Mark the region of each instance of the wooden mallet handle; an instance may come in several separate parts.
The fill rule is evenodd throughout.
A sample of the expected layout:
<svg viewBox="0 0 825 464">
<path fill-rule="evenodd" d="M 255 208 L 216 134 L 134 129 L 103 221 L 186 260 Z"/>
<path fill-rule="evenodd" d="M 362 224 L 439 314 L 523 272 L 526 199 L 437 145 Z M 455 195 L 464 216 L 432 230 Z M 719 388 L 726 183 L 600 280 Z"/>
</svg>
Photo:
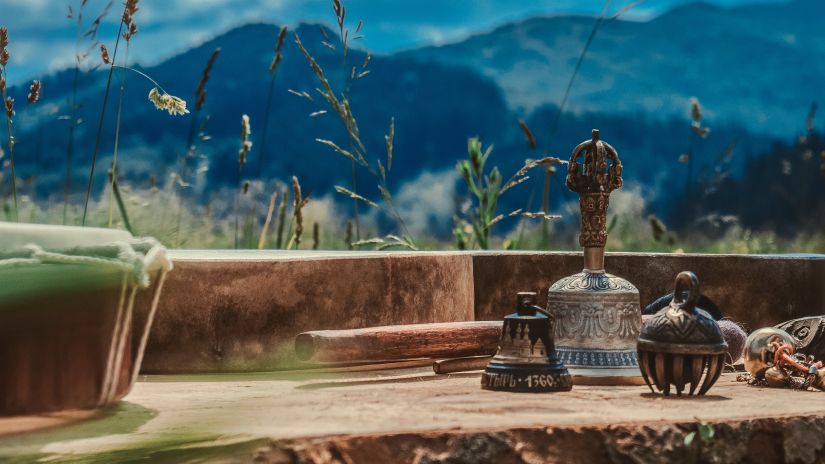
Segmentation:
<svg viewBox="0 0 825 464">
<path fill-rule="evenodd" d="M 360 361 L 380 361 L 422 358 L 448 358 L 489 355 L 495 354 L 500 338 L 503 325 L 501 321 L 461 322 L 401 325 L 344 330 L 325 330 L 305 332 L 295 337 L 295 351 L 299 360 L 312 363 L 353 362 Z"/>
</svg>

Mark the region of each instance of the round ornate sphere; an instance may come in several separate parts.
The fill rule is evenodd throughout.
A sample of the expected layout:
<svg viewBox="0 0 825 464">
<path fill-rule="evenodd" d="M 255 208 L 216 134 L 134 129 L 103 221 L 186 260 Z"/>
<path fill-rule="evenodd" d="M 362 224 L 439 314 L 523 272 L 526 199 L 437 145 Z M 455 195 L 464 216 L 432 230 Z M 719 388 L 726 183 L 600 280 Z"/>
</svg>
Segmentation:
<svg viewBox="0 0 825 464">
<path fill-rule="evenodd" d="M 769 344 L 775 342 L 779 342 L 789 344 L 793 346 L 794 340 L 789 334 L 780 329 L 771 327 L 759 329 L 751 333 L 746 340 L 744 356 L 744 365 L 746 370 L 756 378 L 763 378 L 767 369 L 773 366 L 774 351 Z"/>
</svg>

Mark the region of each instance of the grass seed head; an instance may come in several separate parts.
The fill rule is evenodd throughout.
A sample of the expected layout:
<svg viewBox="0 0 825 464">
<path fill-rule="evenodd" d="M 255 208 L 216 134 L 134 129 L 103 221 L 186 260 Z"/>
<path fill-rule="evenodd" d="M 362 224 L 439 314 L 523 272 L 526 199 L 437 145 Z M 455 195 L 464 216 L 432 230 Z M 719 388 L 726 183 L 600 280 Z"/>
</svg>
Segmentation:
<svg viewBox="0 0 825 464">
<path fill-rule="evenodd" d="M 694 122 L 698 123 L 701 121 L 702 117 L 701 107 L 699 102 L 697 98 L 693 97 L 690 99 L 691 109 L 691 117 Z"/>
<path fill-rule="evenodd" d="M 161 94 L 156 87 L 150 90 L 148 98 L 155 106 L 158 110 L 166 110 L 171 115 L 183 115 L 189 113 L 184 100 L 166 93 L 165 92 Z"/>
<path fill-rule="evenodd" d="M 27 99 L 29 103 L 36 103 L 40 99 L 41 87 L 41 80 L 33 80 L 33 81 L 30 87 L 28 95 L 27 94 Z"/>
<path fill-rule="evenodd" d="M 9 60 L 10 56 L 7 50 L 7 47 L 9 43 L 8 38 L 8 29 L 5 27 L 0 27 L 0 65 L 6 66 Z"/>
<path fill-rule="evenodd" d="M 111 62 L 108 50 L 106 46 L 107 45 L 102 44 L 100 45 L 101 59 L 104 64 L 111 64 Z"/>
<path fill-rule="evenodd" d="M 134 20 L 134 16 L 138 9 L 138 0 L 127 0 L 124 7 L 124 12 L 122 18 L 123 24 L 126 30 L 123 34 L 123 38 L 128 42 L 137 32 L 138 28 Z"/>
<path fill-rule="evenodd" d="M 220 48 L 216 48 L 212 53 L 202 74 L 196 92 L 196 105 L 195 103 L 196 110 L 200 110 L 203 106 L 205 102 L 206 94 L 205 86 L 210 76 L 211 70 L 220 51 Z"/>
<path fill-rule="evenodd" d="M 277 68 L 280 63 L 282 59 L 282 49 L 288 29 L 285 25 L 280 30 L 276 43 L 275 48 L 275 55 L 270 65 L 269 71 L 272 75 L 276 72 Z"/>
<path fill-rule="evenodd" d="M 241 168 L 245 165 L 248 154 L 252 147 L 252 143 L 249 139 L 251 132 L 250 121 L 248 115 L 244 114 L 241 121 L 241 145 L 239 151 L 239 165 Z"/>
<path fill-rule="evenodd" d="M 5 101 L 5 111 L 8 118 L 9 118 L 13 117 L 15 113 L 14 110 L 14 99 L 10 97 L 7 97 Z"/>
</svg>

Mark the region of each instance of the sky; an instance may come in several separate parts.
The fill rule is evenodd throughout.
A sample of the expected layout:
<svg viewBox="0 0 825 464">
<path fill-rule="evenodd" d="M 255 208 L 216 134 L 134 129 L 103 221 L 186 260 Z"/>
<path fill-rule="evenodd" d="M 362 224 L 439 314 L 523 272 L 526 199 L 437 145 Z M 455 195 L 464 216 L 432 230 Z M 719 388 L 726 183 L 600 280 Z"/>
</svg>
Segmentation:
<svg viewBox="0 0 825 464">
<path fill-rule="evenodd" d="M 343 0 L 347 10 L 347 20 L 353 28 L 360 18 L 364 21 L 362 46 L 376 53 L 387 53 L 419 46 L 452 42 L 506 23 L 538 15 L 575 14 L 598 15 L 606 4 L 601 0 L 424 0 L 412 1 L 390 0 Z M 143 65 L 152 65 L 237 26 L 252 22 L 268 22 L 293 26 L 301 22 L 333 24 L 332 0 L 141 0 L 136 18 L 140 31 L 132 43 L 130 56 Z M 11 60 L 7 69 L 9 82 L 15 84 L 72 66 L 75 50 L 76 22 L 66 17 L 69 3 L 76 13 L 81 0 L 0 0 L 0 25 L 9 28 Z M 638 3 L 622 19 L 644 21 L 675 6 L 693 2 L 689 0 L 607 0 L 610 13 L 615 13 L 631 3 Z M 99 39 L 112 46 L 122 6 L 122 0 L 114 0 L 113 7 L 100 29 Z M 88 0 L 84 19 L 88 22 L 99 13 L 109 0 Z M 708 0 L 706 2 L 728 7 L 782 0 Z"/>
</svg>

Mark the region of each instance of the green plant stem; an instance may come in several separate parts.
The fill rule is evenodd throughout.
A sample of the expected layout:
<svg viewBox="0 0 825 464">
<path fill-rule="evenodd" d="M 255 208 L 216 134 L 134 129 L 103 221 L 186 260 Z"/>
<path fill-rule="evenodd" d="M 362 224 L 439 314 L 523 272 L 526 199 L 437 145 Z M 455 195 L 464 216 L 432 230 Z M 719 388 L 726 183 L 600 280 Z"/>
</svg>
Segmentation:
<svg viewBox="0 0 825 464">
<path fill-rule="evenodd" d="M 282 248 L 283 244 L 284 230 L 286 222 L 286 210 L 288 198 L 288 189 L 284 189 L 282 194 L 281 201 L 279 208 L 278 217 L 277 231 L 276 242 L 276 248 L 278 249 Z"/>
<path fill-rule="evenodd" d="M 119 141 L 119 137 L 122 109 L 126 77 L 125 73 L 122 72 L 119 92 L 115 131 L 115 138 L 113 152 L 113 156 L 111 168 L 111 182 L 108 201 L 108 227 L 111 228 L 113 220 L 113 198 L 116 181 L 117 171 L 117 162 Z M 127 40 L 124 55 L 124 62 L 128 63 L 129 43 Z M 118 205 L 121 206 L 121 213 L 123 217 L 127 217 L 122 207 L 122 202 L 118 202 Z"/>
<path fill-rule="evenodd" d="M 134 72 L 150 81 L 161 91 L 166 94 L 168 93 L 159 83 L 152 78 L 146 74 L 134 68 L 126 66 L 116 65 L 113 64 L 112 67 L 114 68 L 118 68 Z"/>
<path fill-rule="evenodd" d="M 68 221 L 68 211 L 70 199 L 72 182 L 71 169 L 74 150 L 75 132 L 77 125 L 77 93 L 79 82 L 80 66 L 80 62 L 81 20 L 81 16 L 78 16 L 78 22 L 76 30 L 75 59 L 72 88 L 69 135 L 67 143 L 66 164 L 66 177 L 64 185 L 64 197 L 63 224 L 66 225 Z"/>
<path fill-rule="evenodd" d="M 238 175 L 238 189 L 235 194 L 235 219 L 234 242 L 234 248 L 238 250 L 239 244 L 239 228 L 240 206 L 240 197 L 242 186 L 242 168 L 243 166 L 239 164 Z"/>
<path fill-rule="evenodd" d="M 8 143 L 10 164 L 12 189 L 14 212 L 14 221 L 19 223 L 17 194 L 16 183 L 16 178 L 14 158 L 14 147 L 15 143 L 13 137 L 11 116 L 6 112 L 6 122 L 8 138 Z M 3 108 L 5 108 L 5 102 L 7 98 L 7 93 L 4 85 L 2 94 Z M 7 70 L 5 66 L 3 66 L 1 72 L 6 82 L 8 82 L 7 74 Z"/>
<path fill-rule="evenodd" d="M 257 177 L 262 180 L 262 173 L 264 161 L 266 155 L 267 139 L 269 124 L 269 120 L 271 111 L 275 85 L 275 81 L 276 73 L 271 73 L 269 85 L 266 100 L 266 104 L 263 119 L 263 124 L 261 132 L 261 136 L 257 169 Z"/>
<path fill-rule="evenodd" d="M 113 192 L 124 222 L 124 226 L 130 233 L 134 234 L 135 232 L 132 226 L 128 216 L 126 208 L 115 177 L 113 176 L 112 188 Z"/>
<path fill-rule="evenodd" d="M 121 18 L 120 24 L 112 57 L 112 63 L 109 70 L 106 87 L 102 104 L 100 120 L 95 141 L 95 146 L 93 151 L 90 172 L 85 199 L 81 225 L 85 227 L 87 217 L 89 200 L 92 192 L 93 180 L 97 155 L 100 148 L 100 143 L 106 111 L 111 82 L 114 69 L 114 63 L 116 59 L 120 40 L 123 28 L 123 19 Z"/>
</svg>

